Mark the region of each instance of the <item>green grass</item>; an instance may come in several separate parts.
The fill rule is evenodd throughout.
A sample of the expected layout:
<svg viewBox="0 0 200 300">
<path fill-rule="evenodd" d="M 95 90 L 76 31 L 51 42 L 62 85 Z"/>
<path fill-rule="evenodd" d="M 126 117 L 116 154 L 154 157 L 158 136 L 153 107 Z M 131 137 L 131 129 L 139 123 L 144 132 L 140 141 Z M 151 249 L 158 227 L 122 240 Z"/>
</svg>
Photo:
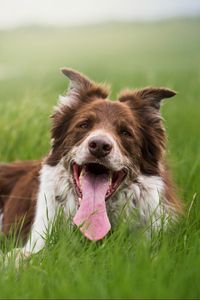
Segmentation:
<svg viewBox="0 0 200 300">
<path fill-rule="evenodd" d="M 111 96 L 114 100 L 120 89 L 126 87 L 142 87 L 148 85 L 166 86 L 178 90 L 178 95 L 172 100 L 167 100 L 162 110 L 169 139 L 167 156 L 181 195 L 186 207 L 186 216 L 169 231 L 146 241 L 144 232 L 130 233 L 123 223 L 118 229 L 101 242 L 95 243 L 84 240 L 80 233 L 69 230 L 65 224 L 60 224 L 60 230 L 55 230 L 43 252 L 35 256 L 28 262 L 24 262 L 17 271 L 11 262 L 7 267 L 0 265 L 0 298 L 200 298 L 200 203 L 199 199 L 200 167 L 200 145 L 199 122 L 200 102 L 199 96 L 200 74 L 200 38 L 199 34 L 200 20 L 173 20 L 168 22 L 144 24 L 109 24 L 91 27 L 62 29 L 22 29 L 14 31 L 0 32 L 0 161 L 9 161 L 21 159 L 37 159 L 46 154 L 49 149 L 50 114 L 59 94 L 63 93 L 67 87 L 66 78 L 60 74 L 59 67 L 66 66 L 75 68 L 89 75 L 93 80 L 110 82 L 112 86 Z M 193 203 L 189 213 L 187 212 L 193 198 Z"/>
</svg>

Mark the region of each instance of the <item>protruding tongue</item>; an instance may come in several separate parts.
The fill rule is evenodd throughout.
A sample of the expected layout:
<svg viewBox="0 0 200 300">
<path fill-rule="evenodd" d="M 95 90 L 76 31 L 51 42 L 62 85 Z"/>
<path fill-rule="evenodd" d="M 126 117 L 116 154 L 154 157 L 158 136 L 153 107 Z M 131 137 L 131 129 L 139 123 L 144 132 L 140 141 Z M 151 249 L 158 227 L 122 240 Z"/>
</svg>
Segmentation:
<svg viewBox="0 0 200 300">
<path fill-rule="evenodd" d="M 74 217 L 73 221 L 76 225 L 80 227 L 81 232 L 90 240 L 99 240 L 103 238 L 107 234 L 111 227 L 107 214 L 106 209 L 106 204 L 105 200 L 106 196 L 109 186 L 109 179 L 108 174 L 101 174 L 97 175 L 89 172 L 83 176 L 81 184 L 82 188 L 82 194 L 83 196 L 80 205 L 79 209 Z"/>
</svg>

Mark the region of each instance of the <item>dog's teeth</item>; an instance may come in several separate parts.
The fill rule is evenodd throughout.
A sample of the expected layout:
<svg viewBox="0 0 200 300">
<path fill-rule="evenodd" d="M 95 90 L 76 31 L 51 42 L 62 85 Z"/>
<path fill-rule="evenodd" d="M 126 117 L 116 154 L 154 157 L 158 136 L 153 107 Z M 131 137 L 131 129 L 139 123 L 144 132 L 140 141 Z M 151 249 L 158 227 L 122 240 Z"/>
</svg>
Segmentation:
<svg viewBox="0 0 200 300">
<path fill-rule="evenodd" d="M 82 178 L 85 174 L 86 172 L 85 167 L 83 167 L 80 173 L 80 178 Z"/>
<path fill-rule="evenodd" d="M 82 180 L 86 172 L 86 170 L 85 166 L 84 166 L 81 171 L 79 178 L 80 186 L 82 182 Z"/>
<path fill-rule="evenodd" d="M 110 170 L 109 175 L 109 184 L 112 185 L 112 172 Z"/>
</svg>

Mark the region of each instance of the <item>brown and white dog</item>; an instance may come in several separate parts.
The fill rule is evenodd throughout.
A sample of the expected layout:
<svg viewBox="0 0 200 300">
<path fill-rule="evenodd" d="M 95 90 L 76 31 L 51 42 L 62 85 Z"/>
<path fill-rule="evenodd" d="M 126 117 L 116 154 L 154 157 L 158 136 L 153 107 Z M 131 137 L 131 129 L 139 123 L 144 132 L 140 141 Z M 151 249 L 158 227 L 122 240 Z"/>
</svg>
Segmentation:
<svg viewBox="0 0 200 300">
<path fill-rule="evenodd" d="M 63 207 L 66 218 L 72 217 L 73 223 L 78 226 L 83 234 L 90 240 L 99 240 L 106 236 L 110 229 L 117 221 L 123 208 L 126 217 L 137 211 L 141 225 L 147 225 L 151 223 L 152 228 L 159 229 L 163 221 L 167 224 L 169 216 L 173 218 L 181 211 L 181 205 L 174 191 L 165 162 L 165 132 L 159 110 L 162 99 L 174 96 L 176 92 L 163 88 L 148 88 L 123 91 L 116 102 L 108 100 L 108 91 L 106 87 L 93 82 L 83 75 L 73 70 L 64 68 L 62 72 L 70 79 L 70 85 L 67 94 L 60 97 L 59 102 L 53 113 L 52 140 L 52 146 L 48 155 L 42 161 L 20 162 L 8 164 L 0 164 L 0 203 L 2 232 L 7 236 L 12 228 L 21 229 L 21 235 L 25 243 L 22 250 L 24 254 L 36 253 L 44 247 L 46 230 L 51 227 L 59 208 Z M 22 229 L 20 224 L 23 218 Z M 134 226 L 139 226 L 137 221 Z"/>
</svg>

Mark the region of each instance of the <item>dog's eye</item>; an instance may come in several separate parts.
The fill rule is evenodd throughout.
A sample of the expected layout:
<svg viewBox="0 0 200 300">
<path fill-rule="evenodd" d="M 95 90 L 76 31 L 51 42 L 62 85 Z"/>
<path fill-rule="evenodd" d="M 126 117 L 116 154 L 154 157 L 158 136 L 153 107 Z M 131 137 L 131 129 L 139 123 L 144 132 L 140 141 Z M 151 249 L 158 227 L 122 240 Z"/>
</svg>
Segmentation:
<svg viewBox="0 0 200 300">
<path fill-rule="evenodd" d="M 126 129 L 121 129 L 120 131 L 120 135 L 123 136 L 128 136 L 126 137 L 131 136 L 133 135 L 130 133 L 131 132 Z"/>
<path fill-rule="evenodd" d="M 80 123 L 78 127 L 83 129 L 87 129 L 89 126 L 88 122 L 87 121 L 83 121 L 85 122 Z"/>
</svg>

